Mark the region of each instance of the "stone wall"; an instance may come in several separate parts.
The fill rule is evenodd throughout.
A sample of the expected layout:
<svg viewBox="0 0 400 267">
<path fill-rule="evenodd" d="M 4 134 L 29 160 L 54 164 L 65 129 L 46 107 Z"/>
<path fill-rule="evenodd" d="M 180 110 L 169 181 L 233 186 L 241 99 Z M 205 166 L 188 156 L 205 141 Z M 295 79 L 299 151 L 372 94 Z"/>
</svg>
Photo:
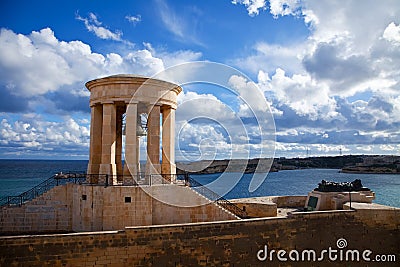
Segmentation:
<svg viewBox="0 0 400 267">
<path fill-rule="evenodd" d="M 233 221 L 142 227 L 129 227 L 122 231 L 117 231 L 90 233 L 45 235 L 37 236 L 0 237 L 0 266 L 294 266 L 397 266 L 400 259 L 400 213 L 395 210 L 397 216 L 392 217 L 392 222 L 385 224 L 375 224 L 366 214 L 374 211 L 367 211 L 363 214 L 356 211 L 333 211 L 291 214 L 288 218 L 268 218 Z M 295 251 L 314 250 L 319 258 L 321 250 L 336 249 L 337 261 L 330 261 L 327 253 L 321 262 L 312 262 L 308 260 L 308 254 L 304 254 L 307 260 L 300 262 L 294 262 L 289 259 L 285 262 L 278 261 L 277 250 Z M 362 252 L 367 249 L 373 251 L 369 258 L 373 259 L 377 254 L 394 255 L 398 262 L 373 263 L 360 260 L 359 262 L 339 260 L 340 250 L 345 254 L 349 249 Z M 266 244 L 269 253 L 275 249 L 271 262 L 269 257 L 264 262 L 258 259 L 257 254 L 263 258 Z M 338 249 L 337 241 L 343 237 L 348 244 L 342 250 Z"/>
<path fill-rule="evenodd" d="M 72 224 L 71 212 L 72 210 L 72 198 L 70 197 L 73 193 L 73 188 L 70 186 L 58 186 L 38 197 L 32 201 L 19 207 L 2 207 L 0 211 L 0 233 L 4 234 L 16 232 L 17 233 L 61 232 L 70 232 Z"/>
<path fill-rule="evenodd" d="M 306 202 L 307 196 L 272 196 L 274 197 L 270 197 L 272 202 L 277 204 L 277 207 L 288 207 L 293 208 L 304 207 L 304 205 Z"/>
<path fill-rule="evenodd" d="M 307 196 L 267 196 L 263 197 L 255 197 L 249 198 L 233 199 L 229 201 L 233 202 L 240 208 L 246 210 L 247 214 L 250 218 L 265 217 L 274 217 L 278 215 L 278 208 L 299 208 L 304 207 Z"/>
<path fill-rule="evenodd" d="M 26 203 L 20 207 L 3 207 L 0 211 L 0 234 L 46 233 L 114 230 L 123 229 L 127 226 L 136 226 L 179 223 L 200 222 L 226 220 L 234 220 L 238 218 L 197 193 L 188 187 L 173 185 L 165 185 L 144 187 L 114 186 L 107 187 L 101 186 L 91 186 L 68 184 L 54 188 L 30 202 Z"/>
</svg>

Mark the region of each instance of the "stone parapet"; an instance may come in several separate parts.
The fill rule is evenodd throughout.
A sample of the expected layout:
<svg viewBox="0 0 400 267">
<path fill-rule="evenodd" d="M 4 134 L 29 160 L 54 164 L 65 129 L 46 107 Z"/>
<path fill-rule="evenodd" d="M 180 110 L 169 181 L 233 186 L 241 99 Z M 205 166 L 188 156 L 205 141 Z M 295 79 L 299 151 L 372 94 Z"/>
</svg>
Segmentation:
<svg viewBox="0 0 400 267">
<path fill-rule="evenodd" d="M 369 257 L 372 261 L 376 255 L 394 255 L 396 261 L 387 261 L 381 266 L 398 266 L 400 241 L 400 233 L 398 227 L 400 223 L 400 216 L 393 217 L 394 223 L 383 227 L 356 211 L 326 211 L 293 214 L 288 218 L 267 218 L 219 222 L 208 222 L 138 227 L 128 227 L 120 231 L 92 232 L 73 234 L 0 237 L 0 266 L 167 266 L 314 266 L 341 266 L 345 265 L 358 266 L 376 266 L 362 259 L 351 261 L 341 260 L 337 240 L 346 241 L 346 247 L 342 247 L 343 255 L 349 250 L 370 251 Z M 290 260 L 288 254 L 292 250 L 300 251 L 300 257 L 302 252 L 316 251 L 318 259 L 321 251 L 330 249 L 336 250 L 336 260 L 330 260 L 327 252 L 321 260 Z M 269 251 L 275 250 L 273 257 L 260 260 L 257 256 L 264 256 L 265 245 Z M 279 261 L 276 252 L 284 249 L 287 261 Z"/>
</svg>

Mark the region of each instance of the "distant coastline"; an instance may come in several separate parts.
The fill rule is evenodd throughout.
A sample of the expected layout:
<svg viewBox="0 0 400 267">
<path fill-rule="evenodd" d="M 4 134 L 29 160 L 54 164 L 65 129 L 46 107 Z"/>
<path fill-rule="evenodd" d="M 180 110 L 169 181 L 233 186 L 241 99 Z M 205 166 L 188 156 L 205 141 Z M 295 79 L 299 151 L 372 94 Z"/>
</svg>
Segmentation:
<svg viewBox="0 0 400 267">
<path fill-rule="evenodd" d="M 348 173 L 367 174 L 400 174 L 400 173 L 399 169 L 395 168 L 387 167 L 362 167 L 355 166 L 351 167 L 342 168 L 340 172 L 344 173 Z"/>
<path fill-rule="evenodd" d="M 177 162 L 177 173 L 181 174 L 186 172 L 200 174 L 209 174 L 226 172 L 242 172 L 246 173 L 263 172 L 275 172 L 283 170 L 310 169 L 340 169 L 340 172 L 347 173 L 370 174 L 400 174 L 400 156 L 376 155 L 346 155 L 344 156 L 335 156 L 296 158 L 290 158 L 258 159 L 245 159 L 201 161 L 185 163 L 181 162 Z"/>
</svg>

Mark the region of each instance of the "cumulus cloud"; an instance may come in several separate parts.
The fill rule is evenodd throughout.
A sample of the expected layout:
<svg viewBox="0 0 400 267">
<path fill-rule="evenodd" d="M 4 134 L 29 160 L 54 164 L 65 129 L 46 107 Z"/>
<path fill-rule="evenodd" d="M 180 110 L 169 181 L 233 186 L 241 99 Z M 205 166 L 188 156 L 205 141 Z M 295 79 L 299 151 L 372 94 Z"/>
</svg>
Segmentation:
<svg viewBox="0 0 400 267">
<path fill-rule="evenodd" d="M 26 36 L 21 34 L 17 34 L 9 30 L 2 29 L 0 33 L 0 64 L 1 72 L 0 76 L 2 84 L 8 91 L 15 95 L 22 97 L 28 97 L 54 91 L 65 85 L 70 85 L 87 77 L 94 75 L 98 75 L 100 66 L 104 65 L 106 61 L 103 55 L 92 53 L 89 46 L 79 41 L 63 42 L 56 39 L 52 30 L 46 27 L 39 32 L 32 31 L 31 35 Z"/>
<path fill-rule="evenodd" d="M 338 114 L 335 113 L 335 100 L 329 96 L 329 90 L 328 86 L 318 82 L 308 75 L 302 75 L 296 74 L 291 76 L 287 76 L 284 70 L 278 68 L 275 73 L 271 78 L 261 70 L 258 75 L 259 85 L 264 91 L 272 93 L 279 102 L 288 106 L 292 109 L 299 115 L 306 116 L 311 120 L 315 120 L 321 117 L 323 118 L 334 117 Z"/>
<path fill-rule="evenodd" d="M 400 25 L 397 25 L 393 22 L 391 22 L 384 31 L 383 36 L 383 38 L 387 40 L 395 43 L 400 44 Z"/>
<path fill-rule="evenodd" d="M 160 71 L 164 69 L 164 65 L 162 60 L 160 58 L 154 57 L 153 56 L 151 52 L 145 49 L 141 50 L 139 50 L 129 53 L 126 57 L 127 62 L 133 67 L 130 71 L 137 72 L 142 71 L 141 74 L 144 75 L 151 75 Z"/>
<path fill-rule="evenodd" d="M 269 107 L 266 105 L 268 104 L 265 100 L 261 91 L 254 82 L 250 81 L 246 78 L 242 76 L 234 75 L 229 78 L 228 84 L 232 87 L 231 88 L 237 92 L 239 97 L 244 101 L 246 105 L 250 107 L 254 112 L 267 112 Z"/>
<path fill-rule="evenodd" d="M 312 26 L 318 24 L 319 22 L 318 18 L 311 9 L 307 9 L 302 6 L 303 1 L 297 0 L 245 0 L 232 0 L 233 5 L 240 4 L 245 6 L 248 12 L 248 15 L 253 17 L 259 15 L 260 11 L 264 11 L 268 9 L 270 14 L 276 19 L 280 16 L 287 16 L 289 15 L 297 17 L 301 17 L 304 19 L 305 23 Z"/>
<path fill-rule="evenodd" d="M 210 94 L 199 94 L 195 92 L 189 91 L 183 92 L 178 96 L 178 108 L 176 114 L 176 141 L 178 150 L 177 157 L 178 160 L 197 160 L 229 157 L 232 152 L 232 140 L 230 135 L 236 135 L 236 129 L 232 129 L 232 122 L 236 120 L 234 111 L 215 96 Z"/>
<path fill-rule="evenodd" d="M 260 112 L 264 114 L 266 109 L 265 105 L 260 107 L 255 107 L 253 111 L 247 113 L 243 111 L 242 105 L 247 106 L 253 104 L 248 98 L 247 103 L 242 102 L 241 98 L 235 94 L 233 99 L 231 95 L 228 101 L 224 98 L 226 95 L 221 95 L 222 99 L 210 94 L 202 94 L 192 91 L 187 91 L 181 93 L 178 97 L 178 106 L 176 118 L 177 143 L 182 151 L 179 151 L 180 155 L 180 160 L 186 156 L 192 155 L 196 160 L 203 159 L 201 156 L 212 155 L 220 159 L 234 157 L 248 158 L 251 157 L 273 157 L 273 144 L 271 144 L 271 138 L 275 141 L 274 130 L 275 130 L 273 122 L 262 117 L 256 119 L 254 113 Z M 250 86 L 256 86 L 242 77 L 236 76 L 231 76 L 230 85 L 237 87 L 233 90 L 244 91 Z M 239 105 L 238 109 L 234 108 Z"/>
<path fill-rule="evenodd" d="M 236 4 L 240 4 L 245 6 L 247 9 L 248 13 L 250 16 L 254 16 L 259 14 L 259 9 L 264 10 L 266 9 L 266 1 L 264 0 L 233 0 L 232 3 L 236 5 Z"/>
<path fill-rule="evenodd" d="M 398 19 L 400 12 L 398 2 L 389 0 L 384 5 L 368 0 L 361 5 L 356 1 L 339 2 L 329 1 L 272 0 L 264 3 L 257 10 L 269 9 L 269 13 L 275 18 L 282 16 L 292 16 L 303 19 L 310 32 L 308 39 L 300 43 L 282 44 L 255 43 L 252 55 L 231 61 L 235 64 L 257 75 L 258 84 L 270 101 L 274 112 L 278 133 L 277 139 L 281 144 L 279 149 L 289 148 L 298 151 L 304 148 L 296 149 L 303 144 L 324 144 L 313 150 L 328 153 L 332 151 L 324 145 L 338 145 L 333 142 L 341 142 L 348 145 L 355 144 L 371 145 L 369 153 L 384 152 L 378 145 L 399 142 L 399 117 L 397 113 L 400 67 L 399 37 L 400 33 Z M 303 129 L 295 134 L 281 134 L 292 128 Z M 239 1 L 247 7 L 251 5 L 252 1 Z M 350 148 L 364 153 L 359 146 L 355 145 Z M 259 12 L 252 12 L 253 17 Z M 285 148 L 285 144 L 292 144 L 296 146 L 289 145 Z M 395 145 L 384 148 L 395 148 Z"/>
<path fill-rule="evenodd" d="M 284 69 L 288 72 L 293 73 L 298 73 L 303 71 L 303 67 L 300 59 L 304 58 L 304 54 L 306 51 L 306 44 L 304 43 L 288 45 L 271 44 L 264 42 L 257 42 L 253 47 L 251 54 L 241 58 L 234 59 L 231 63 L 253 73 L 257 73 L 261 69 L 265 72 L 270 73 L 274 72 L 278 68 Z"/>
<path fill-rule="evenodd" d="M 300 0 L 269 0 L 270 6 L 270 12 L 276 19 L 278 16 L 297 15 L 298 15 L 299 4 Z"/>
<path fill-rule="evenodd" d="M 171 64 L 199 58 L 202 54 L 185 50 L 174 52 L 170 55 L 165 49 L 156 57 L 157 52 L 149 44 L 149 48 L 134 50 L 124 55 L 113 52 L 104 55 L 92 52 L 91 47 L 80 41 L 65 42 L 56 38 L 54 33 L 49 27 L 38 31 L 34 31 L 28 35 L 18 34 L 6 29 L 0 29 L 0 89 L 1 101 L 5 104 L 0 106 L 0 111 L 6 111 L 15 112 L 27 110 L 35 103 L 39 103 L 38 98 L 45 95 L 48 99 L 56 101 L 55 107 L 71 111 L 73 106 L 78 111 L 87 110 L 86 104 L 88 92 L 84 87 L 84 83 L 89 80 L 103 76 L 121 73 L 137 73 L 150 76 L 164 69 L 166 63 Z M 60 99 L 72 100 L 60 102 Z"/>
<path fill-rule="evenodd" d="M 43 120 L 40 116 L 26 116 L 25 118 L 12 122 L 6 119 L 1 119 L 0 142 L 0 147 L 2 147 L 2 156 L 14 157 L 16 156 L 33 157 L 47 153 L 56 157 L 65 157 L 65 153 L 72 157 L 81 157 L 86 155 L 89 147 L 89 127 L 86 125 L 81 125 L 71 118 L 66 118 L 62 121 L 58 122 L 51 122 Z"/>
</svg>

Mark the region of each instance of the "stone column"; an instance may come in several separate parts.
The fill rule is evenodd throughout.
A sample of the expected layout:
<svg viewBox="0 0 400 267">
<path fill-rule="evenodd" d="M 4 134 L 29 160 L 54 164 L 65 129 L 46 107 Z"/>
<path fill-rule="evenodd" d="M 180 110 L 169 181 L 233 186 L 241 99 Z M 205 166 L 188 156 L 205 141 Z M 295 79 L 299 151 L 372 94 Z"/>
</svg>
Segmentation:
<svg viewBox="0 0 400 267">
<path fill-rule="evenodd" d="M 137 163 L 137 172 L 139 173 L 141 172 L 140 165 L 140 138 L 138 135 L 137 140 L 136 147 Z"/>
<path fill-rule="evenodd" d="M 91 106 L 91 113 L 90 136 L 90 145 L 89 160 L 87 172 L 89 174 L 99 174 L 99 170 L 101 162 L 102 150 L 102 128 L 103 114 L 102 105 L 99 104 Z M 95 181 L 86 181 L 90 183 Z M 90 179 L 90 177 L 87 178 Z"/>
<path fill-rule="evenodd" d="M 165 179 L 169 180 L 172 182 L 174 182 L 176 178 L 174 174 L 176 174 L 175 155 L 175 149 L 174 151 L 175 143 L 175 110 L 171 106 L 167 106 L 162 108 L 162 163 L 161 167 L 162 173 Z"/>
<path fill-rule="evenodd" d="M 120 176 L 123 174 L 122 155 L 122 139 L 123 115 L 125 112 L 125 106 L 121 105 L 119 105 L 118 107 L 117 105 L 117 110 L 116 119 L 117 117 L 116 124 L 116 157 L 117 175 Z M 122 180 L 122 177 L 118 177 L 121 178 Z"/>
<path fill-rule="evenodd" d="M 149 112 L 147 124 L 148 129 L 147 132 L 147 155 L 146 170 L 146 174 L 160 174 L 160 105 L 154 105 Z"/>
<path fill-rule="evenodd" d="M 102 137 L 102 155 L 100 169 L 100 174 L 105 174 L 112 175 L 112 180 L 109 176 L 108 184 L 116 184 L 116 176 L 117 172 L 116 167 L 116 138 L 116 107 L 113 102 L 107 102 L 103 104 L 103 114 Z"/>
<path fill-rule="evenodd" d="M 125 153 L 124 176 L 133 176 L 136 180 L 136 176 L 138 171 L 137 161 L 138 163 L 137 146 L 137 106 L 138 102 L 131 101 L 128 105 L 126 111 L 125 139 Z"/>
</svg>

